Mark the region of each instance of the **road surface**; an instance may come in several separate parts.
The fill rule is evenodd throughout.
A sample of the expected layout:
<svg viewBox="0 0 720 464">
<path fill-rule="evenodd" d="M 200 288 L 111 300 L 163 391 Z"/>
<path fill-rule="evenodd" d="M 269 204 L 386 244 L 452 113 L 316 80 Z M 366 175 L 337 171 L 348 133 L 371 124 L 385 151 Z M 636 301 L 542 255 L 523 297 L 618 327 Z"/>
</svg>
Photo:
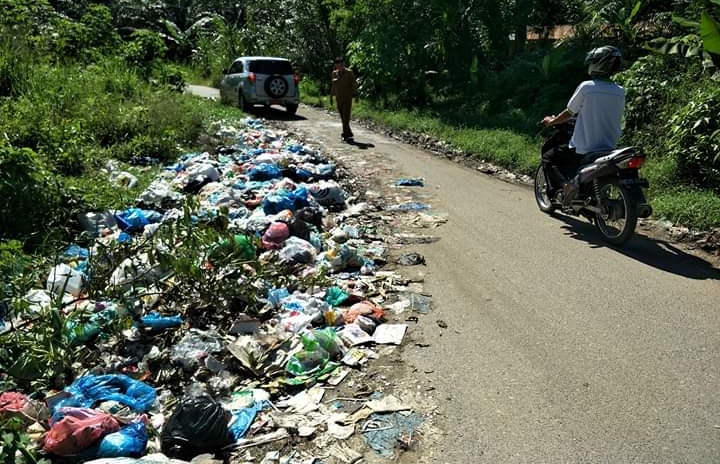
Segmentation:
<svg viewBox="0 0 720 464">
<path fill-rule="evenodd" d="M 620 250 L 605 246 L 592 226 L 581 220 L 544 215 L 538 211 L 530 188 L 509 184 L 354 125 L 356 140 L 374 145 L 366 150 L 355 149 L 358 162 L 370 157 L 384 159 L 393 177 L 424 177 L 434 211 L 448 213 L 449 223 L 432 231 L 441 241 L 417 248 L 427 259 L 425 288 L 433 295 L 435 309 L 412 329 L 430 347 L 408 347 L 403 354 L 420 388 L 432 387 L 439 404 L 443 437 L 423 451 L 423 462 L 453 463 L 720 463 L 720 274 L 705 262 L 675 247 L 638 236 Z M 289 118 L 284 123 L 310 135 L 329 149 L 349 150 L 339 142 L 340 117 L 302 106 L 296 118 Z M 436 320 L 445 321 L 447 329 L 440 328 Z"/>
</svg>

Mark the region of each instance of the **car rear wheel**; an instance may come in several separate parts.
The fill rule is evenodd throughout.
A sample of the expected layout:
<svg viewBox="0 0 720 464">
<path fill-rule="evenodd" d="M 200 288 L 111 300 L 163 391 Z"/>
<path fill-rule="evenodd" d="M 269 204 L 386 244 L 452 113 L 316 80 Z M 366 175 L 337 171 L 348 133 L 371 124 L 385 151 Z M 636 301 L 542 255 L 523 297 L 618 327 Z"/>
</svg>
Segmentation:
<svg viewBox="0 0 720 464">
<path fill-rule="evenodd" d="M 265 83 L 265 90 L 267 94 L 273 98 L 280 98 L 286 95 L 289 89 L 288 83 L 284 77 L 277 75 L 273 75 L 268 78 Z"/>
</svg>

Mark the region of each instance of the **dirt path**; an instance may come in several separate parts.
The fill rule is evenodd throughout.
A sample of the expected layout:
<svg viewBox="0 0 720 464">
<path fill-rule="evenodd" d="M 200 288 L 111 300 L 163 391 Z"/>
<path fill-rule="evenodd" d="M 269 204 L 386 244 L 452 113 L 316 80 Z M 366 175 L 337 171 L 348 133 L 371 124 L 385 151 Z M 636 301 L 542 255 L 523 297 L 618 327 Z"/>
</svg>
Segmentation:
<svg viewBox="0 0 720 464">
<path fill-rule="evenodd" d="M 430 396 L 441 415 L 436 422 L 443 434 L 426 439 L 413 459 L 422 462 L 461 463 L 541 463 L 718 462 L 720 458 L 720 402 L 716 401 L 720 374 L 719 273 L 702 260 L 670 245 L 636 236 L 621 251 L 605 246 L 587 222 L 545 216 L 536 209 L 531 189 L 498 180 L 355 126 L 356 140 L 369 145 L 364 149 L 339 142 L 340 125 L 337 116 L 302 106 L 298 118 L 283 122 L 387 188 L 398 177 L 423 177 L 427 184 L 417 192 L 433 211 L 447 213 L 450 222 L 429 232 L 441 239 L 435 243 L 405 248 L 425 255 L 428 264 L 423 269 L 426 290 L 431 291 L 436 309 L 413 325 L 402 358 L 407 367 L 400 382 Z M 387 205 L 398 203 L 389 193 Z"/>
</svg>

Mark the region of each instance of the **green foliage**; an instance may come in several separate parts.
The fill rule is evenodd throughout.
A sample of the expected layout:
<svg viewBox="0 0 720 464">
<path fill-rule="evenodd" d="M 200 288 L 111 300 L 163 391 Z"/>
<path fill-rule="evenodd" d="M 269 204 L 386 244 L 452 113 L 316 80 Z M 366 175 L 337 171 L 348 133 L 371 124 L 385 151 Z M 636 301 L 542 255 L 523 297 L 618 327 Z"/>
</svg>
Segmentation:
<svg viewBox="0 0 720 464">
<path fill-rule="evenodd" d="M 709 230 L 720 225 L 720 199 L 716 192 L 700 189 L 674 188 L 653 195 L 652 202 L 655 217 L 665 218 L 673 222 L 701 230 Z"/>
<path fill-rule="evenodd" d="M 700 13 L 700 21 L 698 22 L 688 20 L 680 16 L 673 15 L 673 21 L 681 27 L 695 30 L 688 34 L 669 37 L 658 37 L 648 42 L 645 47 L 653 52 L 668 55 L 678 55 L 692 59 L 698 58 L 702 60 L 703 66 L 707 69 L 715 68 L 716 64 L 713 57 L 720 55 L 720 26 L 707 10 L 703 9 Z M 712 0 L 716 5 L 720 6 L 716 1 Z"/>
<path fill-rule="evenodd" d="M 693 64 L 677 57 L 650 55 L 639 59 L 627 70 L 615 76 L 616 81 L 625 87 L 627 93 L 626 106 L 625 127 L 626 131 L 634 131 L 654 125 L 664 126 L 665 120 L 671 116 L 663 114 L 671 111 L 668 107 L 685 99 L 689 84 L 695 82 L 702 77 L 701 70 L 697 63 Z"/>
<path fill-rule="evenodd" d="M 150 30 L 136 30 L 131 37 L 131 41 L 126 43 L 123 47 L 121 54 L 128 64 L 138 70 L 141 75 L 149 77 L 157 64 L 165 55 L 167 49 L 160 35 Z"/>
<path fill-rule="evenodd" d="M 35 447 L 30 438 L 25 432 L 26 425 L 20 417 L 9 417 L 7 418 L 0 418 L 0 464 L 47 464 L 50 462 L 46 459 L 41 459 L 36 456 Z"/>
<path fill-rule="evenodd" d="M 670 121 L 670 131 L 668 141 L 669 155 L 677 157 L 681 175 L 695 185 L 710 188 L 720 192 L 720 124 L 717 116 L 720 112 L 720 82 L 707 80 L 704 86 L 698 88 L 688 96 L 687 103 L 678 109 Z"/>
<path fill-rule="evenodd" d="M 14 148 L 5 143 L 0 143 L 0 197 L 4 199 L 0 204 L 0 239 L 17 238 L 27 238 L 38 235 L 40 231 L 57 224 L 57 212 L 63 210 L 66 204 L 63 192 L 63 186 L 59 181 L 45 165 L 37 153 L 28 148 Z"/>
</svg>

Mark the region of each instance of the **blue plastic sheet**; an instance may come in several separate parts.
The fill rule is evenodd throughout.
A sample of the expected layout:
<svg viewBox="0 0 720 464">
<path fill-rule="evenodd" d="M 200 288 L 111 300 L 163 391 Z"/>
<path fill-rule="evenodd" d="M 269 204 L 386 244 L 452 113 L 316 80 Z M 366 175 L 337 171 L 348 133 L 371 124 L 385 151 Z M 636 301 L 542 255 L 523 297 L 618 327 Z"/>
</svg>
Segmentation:
<svg viewBox="0 0 720 464">
<path fill-rule="evenodd" d="M 280 169 L 276 165 L 267 163 L 262 163 L 257 165 L 251 169 L 247 173 L 249 180 L 254 181 L 265 181 L 274 179 L 278 178 L 282 176 Z"/>
<path fill-rule="evenodd" d="M 266 215 L 274 215 L 286 210 L 290 210 L 294 212 L 304 207 L 309 206 L 308 193 L 307 189 L 304 187 L 299 187 L 293 191 L 281 190 L 270 194 L 263 199 L 263 210 Z"/>
<path fill-rule="evenodd" d="M 144 454 L 147 446 L 148 436 L 146 425 L 141 420 L 130 424 L 118 431 L 107 435 L 101 440 L 99 444 L 84 453 L 84 457 L 101 458 L 128 457 L 139 457 Z"/>
<path fill-rule="evenodd" d="M 253 406 L 235 411 L 232 412 L 233 418 L 229 430 L 231 438 L 236 441 L 243 438 L 247 433 L 251 426 L 258 412 L 262 411 L 271 404 L 267 401 L 256 401 Z"/>
<path fill-rule="evenodd" d="M 61 407 L 93 407 L 96 403 L 104 401 L 115 401 L 128 406 L 139 412 L 145 412 L 150 409 L 156 398 L 155 389 L 144 383 L 120 374 L 111 374 L 98 376 L 90 375 L 79 378 L 64 390 L 73 396 L 60 401 L 53 406 L 53 411 Z"/>
<path fill-rule="evenodd" d="M 152 312 L 141 318 L 142 326 L 158 330 L 181 326 L 183 321 L 180 315 L 173 316 L 163 316 L 157 312 Z"/>
</svg>

